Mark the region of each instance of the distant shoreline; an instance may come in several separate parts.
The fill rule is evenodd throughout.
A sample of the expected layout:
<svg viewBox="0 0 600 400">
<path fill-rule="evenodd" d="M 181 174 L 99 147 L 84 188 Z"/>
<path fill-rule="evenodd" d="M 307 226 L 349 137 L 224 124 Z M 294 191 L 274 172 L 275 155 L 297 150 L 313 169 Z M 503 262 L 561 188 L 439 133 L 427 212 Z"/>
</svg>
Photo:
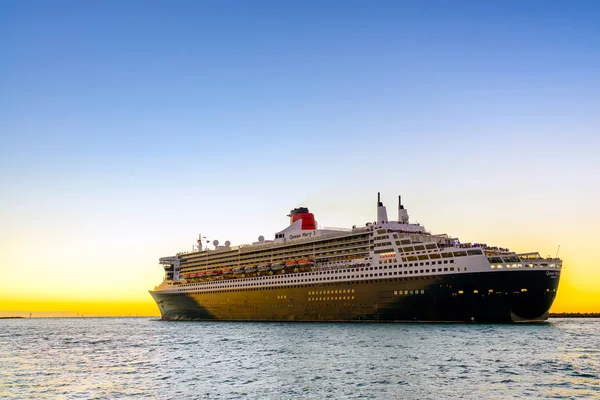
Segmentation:
<svg viewBox="0 0 600 400">
<path fill-rule="evenodd" d="M 550 313 L 548 318 L 600 318 L 600 313 Z M 160 318 L 160 316 L 88 316 L 84 317 L 87 318 Z M 37 319 L 49 318 L 80 319 L 84 318 L 83 316 L 73 317 L 75 316 L 62 316 L 52 317 L 44 316 L 42 317 L 34 317 Z M 0 320 L 3 319 L 29 319 L 28 317 L 18 316 L 0 316 Z"/>
<path fill-rule="evenodd" d="M 550 313 L 548 318 L 600 318 L 600 313 Z"/>
</svg>

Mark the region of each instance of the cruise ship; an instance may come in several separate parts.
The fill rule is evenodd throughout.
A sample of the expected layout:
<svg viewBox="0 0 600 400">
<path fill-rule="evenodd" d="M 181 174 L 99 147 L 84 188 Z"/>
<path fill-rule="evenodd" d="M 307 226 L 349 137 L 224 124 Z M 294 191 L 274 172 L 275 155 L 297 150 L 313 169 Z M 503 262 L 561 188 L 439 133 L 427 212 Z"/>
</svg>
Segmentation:
<svg viewBox="0 0 600 400">
<path fill-rule="evenodd" d="M 433 234 L 419 224 L 409 222 L 409 215 L 399 196 L 397 221 L 390 220 L 378 192 L 376 221 L 348 229 L 336 228 L 319 228 L 313 214 L 305 207 L 294 208 L 290 213 L 289 225 L 267 241 L 262 235 L 252 244 L 233 246 L 228 241 L 221 245 L 215 240 L 210 250 L 201 235 L 193 251 L 180 253 L 158 260 L 165 272 L 163 282 L 149 292 L 157 304 L 163 319 L 172 320 L 299 321 L 390 321 L 487 322 L 544 322 L 556 295 L 563 263 L 559 258 L 543 257 L 536 252 L 518 254 L 505 248 L 478 243 L 464 243 L 446 234 Z"/>
</svg>

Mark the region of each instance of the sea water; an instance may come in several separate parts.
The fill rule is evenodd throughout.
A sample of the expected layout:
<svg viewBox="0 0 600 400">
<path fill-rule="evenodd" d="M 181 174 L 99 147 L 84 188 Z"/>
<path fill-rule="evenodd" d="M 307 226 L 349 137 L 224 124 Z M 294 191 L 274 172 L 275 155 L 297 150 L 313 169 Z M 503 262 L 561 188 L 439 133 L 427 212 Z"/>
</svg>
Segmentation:
<svg viewBox="0 0 600 400">
<path fill-rule="evenodd" d="M 194 399 L 329 399 L 550 398 L 600 398 L 600 319 L 554 319 L 547 323 L 523 325 L 441 324 L 425 323 L 252 323 L 230 322 L 168 322 L 150 318 L 97 318 L 41 319 L 0 319 L 0 398 L 35 399 Z"/>
</svg>

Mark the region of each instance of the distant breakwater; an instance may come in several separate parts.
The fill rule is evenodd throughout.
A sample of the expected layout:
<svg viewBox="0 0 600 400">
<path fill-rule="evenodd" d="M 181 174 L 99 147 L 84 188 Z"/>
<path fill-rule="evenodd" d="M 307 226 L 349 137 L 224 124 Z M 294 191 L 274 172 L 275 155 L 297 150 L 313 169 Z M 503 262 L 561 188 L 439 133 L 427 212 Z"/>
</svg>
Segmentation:
<svg viewBox="0 0 600 400">
<path fill-rule="evenodd" d="M 600 318 L 600 313 L 550 313 L 549 316 L 551 318 Z"/>
</svg>

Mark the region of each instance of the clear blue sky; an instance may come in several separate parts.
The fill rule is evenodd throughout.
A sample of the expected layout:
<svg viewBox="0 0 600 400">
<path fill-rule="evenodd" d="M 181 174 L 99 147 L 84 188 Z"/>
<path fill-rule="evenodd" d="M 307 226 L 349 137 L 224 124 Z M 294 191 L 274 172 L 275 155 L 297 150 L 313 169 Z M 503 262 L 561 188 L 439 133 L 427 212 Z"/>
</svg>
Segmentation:
<svg viewBox="0 0 600 400">
<path fill-rule="evenodd" d="M 23 252 L 35 247 L 59 266 L 74 249 L 100 257 L 103 265 L 119 263 L 109 255 L 119 254 L 126 269 L 143 254 L 146 268 L 161 277 L 155 258 L 191 247 L 194 233 L 204 229 L 211 237 L 247 242 L 285 226 L 287 210 L 302 204 L 316 211 L 320 223 L 347 226 L 373 219 L 375 191 L 382 190 L 390 203 L 400 191 L 416 218 L 437 231 L 518 241 L 514 229 L 538 237 L 551 248 L 600 223 L 600 28 L 600 3 L 592 1 L 390 1 L 252 1 L 5 1 L 0 3 L 0 237 L 0 251 L 23 268 L 39 263 L 39 259 L 21 260 Z M 587 251 L 580 241 L 574 241 L 573 253 Z"/>
</svg>

